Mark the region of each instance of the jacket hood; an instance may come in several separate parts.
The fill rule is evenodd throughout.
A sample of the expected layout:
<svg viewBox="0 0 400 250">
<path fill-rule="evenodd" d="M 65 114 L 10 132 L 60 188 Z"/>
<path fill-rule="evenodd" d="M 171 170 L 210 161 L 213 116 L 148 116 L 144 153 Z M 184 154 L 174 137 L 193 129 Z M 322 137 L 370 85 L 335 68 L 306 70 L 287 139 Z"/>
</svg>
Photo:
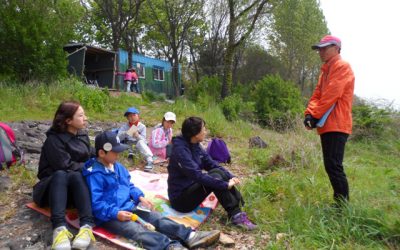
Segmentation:
<svg viewBox="0 0 400 250">
<path fill-rule="evenodd" d="M 82 170 L 82 175 L 85 176 L 91 175 L 91 174 L 99 172 L 105 174 L 111 174 L 111 171 L 107 171 L 103 164 L 97 161 L 97 158 L 90 158 L 85 164 Z"/>
<path fill-rule="evenodd" d="M 172 138 L 172 142 L 174 146 L 188 146 L 195 145 L 191 143 L 187 140 L 181 135 L 177 136 L 176 136 Z"/>
</svg>

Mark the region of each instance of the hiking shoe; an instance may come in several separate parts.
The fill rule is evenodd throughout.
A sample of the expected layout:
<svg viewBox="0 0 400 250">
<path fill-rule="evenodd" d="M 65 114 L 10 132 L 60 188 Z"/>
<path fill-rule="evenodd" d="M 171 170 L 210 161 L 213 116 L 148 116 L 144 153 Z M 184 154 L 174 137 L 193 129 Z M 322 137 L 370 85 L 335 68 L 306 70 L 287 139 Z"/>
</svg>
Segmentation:
<svg viewBox="0 0 400 250">
<path fill-rule="evenodd" d="M 211 245 L 215 243 L 219 240 L 220 232 L 219 230 L 214 230 L 210 231 L 199 231 L 195 232 L 194 236 L 185 242 L 189 248 L 190 249 L 201 247 L 206 247 Z"/>
<path fill-rule="evenodd" d="M 92 227 L 86 224 L 87 225 L 82 226 L 79 231 L 72 243 L 72 248 L 77 249 L 85 249 L 90 245 L 91 241 L 95 242 L 95 239 L 92 232 Z"/>
<path fill-rule="evenodd" d="M 183 246 L 179 243 L 175 244 L 172 244 L 167 247 L 167 250 L 187 250 L 187 248 Z"/>
<path fill-rule="evenodd" d="M 70 238 L 71 240 L 73 236 L 68 230 L 65 226 L 61 226 L 54 229 L 53 234 L 53 241 L 51 249 L 58 250 L 69 250 L 71 249 Z"/>
<path fill-rule="evenodd" d="M 147 172 L 152 172 L 153 170 L 153 164 L 151 163 L 152 164 L 148 164 L 144 167 L 144 171 Z"/>
<path fill-rule="evenodd" d="M 253 230 L 257 228 L 257 225 L 256 225 L 249 220 L 246 213 L 244 212 L 240 212 L 232 217 L 231 222 L 235 225 L 244 229 L 249 230 Z"/>
</svg>

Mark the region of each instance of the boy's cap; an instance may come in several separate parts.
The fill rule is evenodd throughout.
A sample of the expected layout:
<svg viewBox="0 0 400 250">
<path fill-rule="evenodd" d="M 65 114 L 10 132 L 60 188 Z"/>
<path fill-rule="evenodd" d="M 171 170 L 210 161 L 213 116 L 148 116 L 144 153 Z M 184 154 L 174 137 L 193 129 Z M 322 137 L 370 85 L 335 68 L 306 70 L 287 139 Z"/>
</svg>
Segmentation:
<svg viewBox="0 0 400 250">
<path fill-rule="evenodd" d="M 139 114 L 140 113 L 139 110 L 134 107 L 129 107 L 131 108 L 128 108 L 124 114 L 124 116 L 129 116 L 127 115 L 131 113 L 135 114 Z"/>
<path fill-rule="evenodd" d="M 111 131 L 107 131 L 100 134 L 95 137 L 95 148 L 97 153 L 99 151 L 98 150 L 102 149 L 107 152 L 111 151 L 119 153 L 124 151 L 124 150 L 128 149 L 128 145 L 121 144 L 119 138 L 118 139 L 117 134 Z"/>
<path fill-rule="evenodd" d="M 172 121 L 176 122 L 176 117 L 175 113 L 171 112 L 166 112 L 164 115 L 164 119 L 167 121 Z"/>
<path fill-rule="evenodd" d="M 315 50 L 331 45 L 335 45 L 341 48 L 341 40 L 337 37 L 330 35 L 326 35 L 321 39 L 319 43 L 312 46 L 312 49 Z"/>
</svg>

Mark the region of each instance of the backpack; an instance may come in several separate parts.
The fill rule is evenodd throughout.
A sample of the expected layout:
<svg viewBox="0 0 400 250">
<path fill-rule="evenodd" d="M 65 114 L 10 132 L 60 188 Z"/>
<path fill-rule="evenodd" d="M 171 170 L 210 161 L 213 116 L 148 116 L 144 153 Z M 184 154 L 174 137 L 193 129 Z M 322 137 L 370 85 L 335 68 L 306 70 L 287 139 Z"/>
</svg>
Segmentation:
<svg viewBox="0 0 400 250">
<path fill-rule="evenodd" d="M 13 164 L 17 162 L 17 159 L 19 159 L 19 163 L 24 163 L 23 156 L 23 152 L 15 143 L 15 136 L 14 132 L 7 124 L 3 123 L 0 122 L 0 168 L 1 170 L 4 163 L 5 163 L 7 167 L 9 167 Z"/>
<path fill-rule="evenodd" d="M 231 158 L 230 153 L 225 142 L 222 139 L 218 138 L 214 138 L 208 143 L 207 152 L 211 157 L 214 160 L 220 163 L 231 163 Z"/>
</svg>

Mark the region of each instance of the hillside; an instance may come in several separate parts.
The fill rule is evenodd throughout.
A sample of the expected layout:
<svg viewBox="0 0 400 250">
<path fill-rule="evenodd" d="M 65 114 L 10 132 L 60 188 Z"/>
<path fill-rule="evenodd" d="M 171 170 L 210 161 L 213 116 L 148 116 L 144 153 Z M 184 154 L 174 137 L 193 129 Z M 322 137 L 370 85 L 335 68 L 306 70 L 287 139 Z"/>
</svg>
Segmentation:
<svg viewBox="0 0 400 250">
<path fill-rule="evenodd" d="M 90 119 L 89 131 L 93 135 L 95 131 L 112 127 L 124 121 L 123 113 L 127 106 L 137 106 L 141 111 L 142 121 L 149 127 L 157 124 L 165 111 L 169 110 L 177 113 L 178 121 L 174 128 L 176 134 L 184 117 L 191 115 L 201 116 L 206 120 L 209 136 L 218 134 L 224 138 L 233 156 L 233 164 L 226 166 L 243 179 L 241 188 L 247 203 L 244 208 L 259 226 L 259 230 L 249 233 L 226 225 L 226 218 L 220 206 L 213 214 L 202 229 L 219 229 L 236 240 L 235 249 L 400 249 L 399 197 L 400 193 L 400 144 L 397 138 L 383 138 L 379 140 L 348 140 L 344 163 L 350 184 L 350 205 L 339 212 L 332 206 L 332 191 L 323 167 L 319 138 L 314 132 L 304 131 L 300 117 L 293 130 L 279 133 L 241 120 L 229 122 L 225 119 L 219 107 L 214 105 L 206 106 L 193 103 L 183 99 L 172 102 L 149 100 L 144 97 L 123 94 L 117 97 L 97 93 L 90 95 L 88 99 L 80 99 Z M 14 167 L 9 170 L 1 171 L 2 180 L 10 177 L 11 182 L 3 181 L 9 189 L 2 189 L 0 199 L 0 247 L 7 249 L 42 249 L 49 245 L 51 238 L 50 223 L 42 217 L 26 209 L 23 205 L 30 200 L 31 188 L 35 181 L 35 161 L 25 167 Z M 31 135 L 27 133 L 19 136 L 21 141 L 28 140 L 32 134 L 38 134 L 38 128 L 48 125 L 60 100 L 76 98 L 82 90 L 78 88 L 74 91 L 48 88 L 38 93 L 36 89 L 31 89 L 32 97 L 18 95 L 11 100 L 4 91 L 0 96 L 4 101 L 0 108 L 0 120 L 17 125 L 24 121 L 31 121 Z M 259 135 L 269 146 L 264 149 L 249 149 L 248 138 Z M 98 241 L 94 247 L 98 249 L 112 249 L 113 246 L 103 241 Z M 139 161 L 137 165 L 128 167 L 140 169 L 142 165 Z M 225 249 L 222 245 L 218 245 L 218 249 Z M 166 171 L 160 167 L 157 171 Z"/>
</svg>

